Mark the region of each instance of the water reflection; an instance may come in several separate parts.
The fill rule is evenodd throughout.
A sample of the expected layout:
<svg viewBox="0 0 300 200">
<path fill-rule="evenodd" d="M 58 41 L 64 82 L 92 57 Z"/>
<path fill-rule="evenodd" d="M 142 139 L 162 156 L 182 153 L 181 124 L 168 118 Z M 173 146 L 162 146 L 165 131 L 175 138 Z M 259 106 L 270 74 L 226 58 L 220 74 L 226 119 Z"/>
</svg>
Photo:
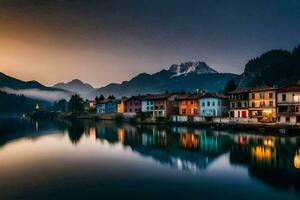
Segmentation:
<svg viewBox="0 0 300 200">
<path fill-rule="evenodd" d="M 191 172 L 194 173 L 207 171 L 214 162 L 221 157 L 227 155 L 231 166 L 237 166 L 245 168 L 252 179 L 258 180 L 265 185 L 278 189 L 293 189 L 300 193 L 300 137 L 293 136 L 289 137 L 266 136 L 247 133 L 231 133 L 224 131 L 219 131 L 208 129 L 199 129 L 183 127 L 147 126 L 123 124 L 118 124 L 108 121 L 103 122 L 81 121 L 55 121 L 47 122 L 43 121 L 39 122 L 27 120 L 14 120 L 0 121 L 0 148 L 13 141 L 24 138 L 28 138 L 33 140 L 41 136 L 55 134 L 67 135 L 71 144 L 76 147 L 85 138 L 95 141 L 100 144 L 106 143 L 112 146 L 119 145 L 127 149 L 129 148 L 134 153 L 145 158 L 149 158 L 162 166 L 179 171 Z"/>
</svg>

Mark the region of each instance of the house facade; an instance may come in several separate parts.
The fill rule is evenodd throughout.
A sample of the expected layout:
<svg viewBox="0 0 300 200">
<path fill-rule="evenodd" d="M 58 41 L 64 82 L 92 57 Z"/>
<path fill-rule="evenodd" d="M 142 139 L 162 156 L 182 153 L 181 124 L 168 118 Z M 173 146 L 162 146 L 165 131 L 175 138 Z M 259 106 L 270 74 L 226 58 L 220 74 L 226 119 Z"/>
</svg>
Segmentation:
<svg viewBox="0 0 300 200">
<path fill-rule="evenodd" d="M 199 114 L 199 98 L 203 95 L 196 93 L 192 94 L 189 94 L 179 95 L 177 99 L 178 100 L 179 114 L 179 115 L 192 116 L 198 116 Z"/>
<path fill-rule="evenodd" d="M 98 104 L 97 102 L 96 109 L 96 113 L 99 114 L 107 114 L 116 113 L 117 111 L 117 102 L 114 100 L 107 100 L 109 99 L 101 101 Z"/>
<path fill-rule="evenodd" d="M 125 106 L 124 102 L 127 98 L 124 97 L 118 100 L 117 101 L 117 112 L 120 113 L 124 113 L 125 111 Z"/>
<path fill-rule="evenodd" d="M 285 123 L 296 124 L 300 123 L 300 85 L 292 85 L 294 86 L 289 86 L 281 88 L 277 90 L 277 122 L 281 123 Z"/>
<path fill-rule="evenodd" d="M 142 111 L 142 101 L 143 97 L 141 96 L 132 96 L 132 97 L 125 100 L 124 103 L 124 113 L 130 113 L 132 114 L 137 113 Z"/>
<path fill-rule="evenodd" d="M 272 122 L 276 121 L 276 88 L 274 87 L 266 86 L 262 86 L 250 90 L 249 93 L 249 117 L 252 118 L 256 118 L 258 121 L 263 122 Z"/>
<path fill-rule="evenodd" d="M 144 100 L 143 98 L 142 105 L 142 112 L 152 112 L 154 111 L 154 107 L 155 101 L 153 100 L 148 100 L 146 97 Z"/>
<path fill-rule="evenodd" d="M 249 118 L 249 93 L 251 89 L 252 88 L 240 88 L 233 91 L 229 92 L 229 101 L 230 113 L 230 117 L 240 119 L 240 118 L 245 119 Z"/>
<path fill-rule="evenodd" d="M 220 117 L 225 115 L 228 111 L 228 98 L 225 96 L 220 94 L 206 93 L 206 94 L 200 97 L 199 100 L 200 111 L 199 114 L 202 117 Z"/>
<path fill-rule="evenodd" d="M 176 114 L 178 113 L 178 104 L 176 100 L 178 94 L 170 93 L 165 93 L 163 94 L 151 95 L 144 98 L 143 101 L 143 112 L 152 112 L 152 116 L 155 117 L 165 117 L 169 115 Z"/>
</svg>

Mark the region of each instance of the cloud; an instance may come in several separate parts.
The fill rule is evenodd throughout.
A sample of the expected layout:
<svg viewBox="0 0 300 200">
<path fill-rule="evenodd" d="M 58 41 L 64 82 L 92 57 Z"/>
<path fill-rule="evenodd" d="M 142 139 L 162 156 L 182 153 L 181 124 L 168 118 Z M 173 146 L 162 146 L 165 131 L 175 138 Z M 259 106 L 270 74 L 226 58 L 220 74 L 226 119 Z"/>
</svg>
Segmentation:
<svg viewBox="0 0 300 200">
<path fill-rule="evenodd" d="M 0 89 L 0 90 L 10 94 L 23 95 L 29 98 L 41 100 L 51 101 L 52 102 L 57 101 L 61 99 L 69 99 L 71 95 L 70 93 L 61 91 L 48 91 L 36 89 L 26 89 L 16 90 L 11 88 L 5 87 L 1 88 Z"/>
</svg>

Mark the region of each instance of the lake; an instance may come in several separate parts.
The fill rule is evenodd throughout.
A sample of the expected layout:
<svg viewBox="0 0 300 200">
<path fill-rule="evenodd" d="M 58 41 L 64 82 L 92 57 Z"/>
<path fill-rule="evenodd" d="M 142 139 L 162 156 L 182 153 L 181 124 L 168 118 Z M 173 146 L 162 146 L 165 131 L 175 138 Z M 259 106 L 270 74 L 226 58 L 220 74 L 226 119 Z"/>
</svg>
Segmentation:
<svg viewBox="0 0 300 200">
<path fill-rule="evenodd" d="M 198 199 L 286 199 L 300 199 L 300 137 L 294 136 L 285 137 L 241 131 L 220 131 L 208 129 L 170 126 L 150 126 L 119 124 L 109 121 L 96 122 L 88 121 L 34 121 L 26 119 L 10 119 L 0 118 L 0 200 L 6 200 L 23 199 L 27 200 L 64 199 Z"/>
</svg>

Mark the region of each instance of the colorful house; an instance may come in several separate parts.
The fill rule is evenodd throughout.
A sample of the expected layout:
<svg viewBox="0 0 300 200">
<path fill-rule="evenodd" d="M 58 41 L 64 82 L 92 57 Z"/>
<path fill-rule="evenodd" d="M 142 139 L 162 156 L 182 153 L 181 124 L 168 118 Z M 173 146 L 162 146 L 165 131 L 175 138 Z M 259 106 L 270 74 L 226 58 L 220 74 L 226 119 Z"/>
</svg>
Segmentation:
<svg viewBox="0 0 300 200">
<path fill-rule="evenodd" d="M 89 111 L 90 112 L 95 110 L 96 106 L 96 101 L 92 100 L 87 100 L 86 102 L 85 100 L 84 107 L 85 111 Z"/>
<path fill-rule="evenodd" d="M 117 111 L 117 104 L 116 100 L 115 100 L 105 99 L 107 100 L 103 100 L 97 103 L 96 108 L 96 113 L 99 114 L 107 114 L 116 113 Z"/>
<path fill-rule="evenodd" d="M 129 98 L 124 101 L 124 106 L 125 110 L 124 110 L 125 112 L 123 113 L 137 113 L 142 111 L 142 102 L 143 96 L 133 96 Z"/>
<path fill-rule="evenodd" d="M 202 117 L 220 117 L 225 115 L 228 111 L 228 97 L 225 96 L 221 94 L 210 93 L 206 93 L 206 94 L 200 97 L 199 100 L 200 111 L 199 114 Z"/>
<path fill-rule="evenodd" d="M 284 87 L 277 90 L 277 122 L 282 123 L 288 123 L 295 124 L 300 123 L 300 85 L 292 85 L 290 86 Z"/>
<path fill-rule="evenodd" d="M 265 85 L 255 88 L 251 89 L 249 92 L 249 117 L 252 118 L 256 118 L 258 121 L 263 122 L 272 122 L 276 121 L 276 88 Z"/>
<path fill-rule="evenodd" d="M 117 100 L 117 112 L 120 113 L 124 113 L 125 111 L 125 106 L 124 101 L 128 98 L 124 97 L 119 100 Z"/>
<path fill-rule="evenodd" d="M 178 104 L 176 100 L 178 94 L 172 93 L 162 93 L 164 94 L 150 95 L 148 96 L 143 99 L 143 112 L 152 112 L 152 116 L 155 117 L 165 117 L 169 115 L 178 114 Z"/>
<path fill-rule="evenodd" d="M 142 101 L 142 112 L 146 112 L 153 113 L 154 111 L 154 107 L 155 101 L 151 99 L 148 99 L 146 96 Z M 149 95 L 148 97 L 150 97 Z"/>
<path fill-rule="evenodd" d="M 237 118 L 249 118 L 249 93 L 251 89 L 252 88 L 240 88 L 233 91 L 229 92 L 229 99 L 230 113 L 230 117 Z"/>
<path fill-rule="evenodd" d="M 194 93 L 192 94 L 187 94 L 179 95 L 177 99 L 178 101 L 179 111 L 179 115 L 191 116 L 195 116 L 199 115 L 199 99 L 203 94 L 198 93 Z"/>
</svg>

